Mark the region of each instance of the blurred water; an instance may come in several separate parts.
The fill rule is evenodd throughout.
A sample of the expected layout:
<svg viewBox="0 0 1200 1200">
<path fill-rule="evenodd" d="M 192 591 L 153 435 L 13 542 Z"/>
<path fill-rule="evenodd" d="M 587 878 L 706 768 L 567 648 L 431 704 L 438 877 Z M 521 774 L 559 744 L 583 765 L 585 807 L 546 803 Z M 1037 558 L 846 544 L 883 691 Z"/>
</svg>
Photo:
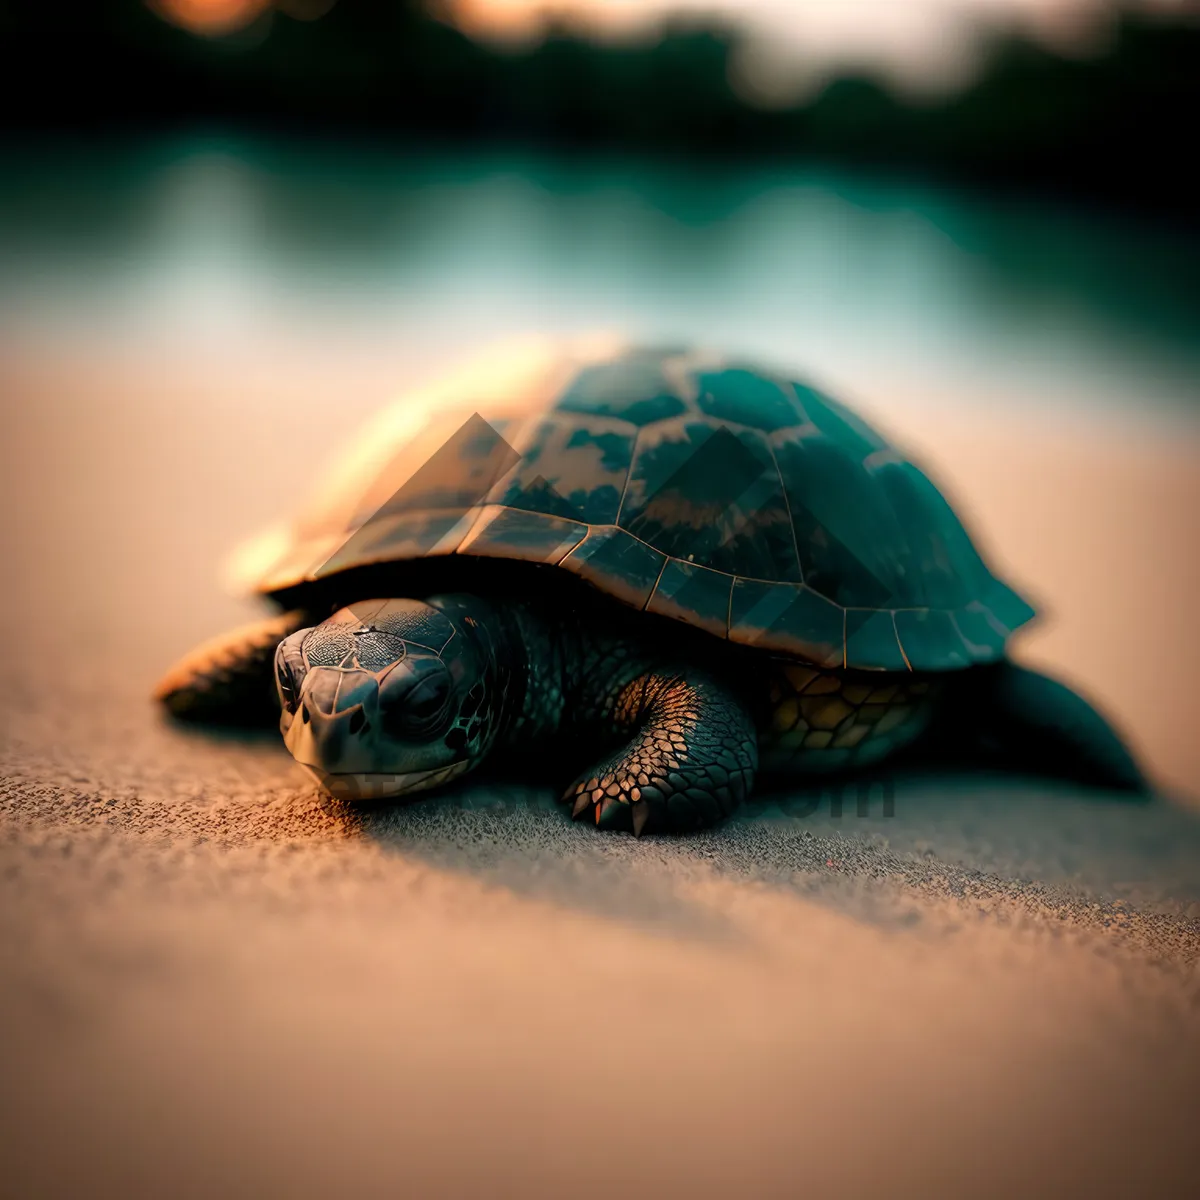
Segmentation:
<svg viewBox="0 0 1200 1200">
<path fill-rule="evenodd" d="M 790 362 L 850 391 L 875 392 L 887 378 L 935 379 L 965 401 L 1096 406 L 1195 422 L 1200 405 L 1200 250 L 1167 234 L 1102 218 L 992 201 L 913 182 L 884 182 L 810 169 L 690 169 L 642 162 L 557 162 L 522 156 L 419 157 L 196 138 L 120 149 L 80 146 L 52 153 L 9 149 L 0 199 L 0 319 L 6 332 L 56 331 L 103 339 L 182 340 L 220 349 L 282 337 L 388 343 L 398 355 L 448 351 L 517 330 L 610 327 L 643 334 L 705 339 Z"/>
</svg>

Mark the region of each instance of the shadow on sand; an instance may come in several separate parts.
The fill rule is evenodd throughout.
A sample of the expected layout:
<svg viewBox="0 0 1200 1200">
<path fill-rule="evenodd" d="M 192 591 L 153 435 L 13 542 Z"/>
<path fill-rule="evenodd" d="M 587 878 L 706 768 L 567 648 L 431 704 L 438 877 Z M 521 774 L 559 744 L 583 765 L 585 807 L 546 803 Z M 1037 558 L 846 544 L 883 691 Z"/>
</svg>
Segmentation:
<svg viewBox="0 0 1200 1200">
<path fill-rule="evenodd" d="M 857 919 L 888 926 L 920 920 L 920 897 L 1004 897 L 1040 910 L 1069 910 L 1071 917 L 1103 926 L 1134 913 L 1200 930 L 1200 814 L 1160 796 L 1147 800 L 1007 777 L 920 774 L 885 777 L 834 787 L 776 792 L 758 797 L 733 819 L 711 830 L 680 836 L 605 835 L 571 821 L 552 790 L 503 781 L 481 781 L 404 805 L 337 806 L 339 824 L 391 850 L 521 895 L 674 936 L 720 939 L 738 936 L 734 923 L 700 897 L 715 880 L 773 888 L 835 908 Z"/>
</svg>

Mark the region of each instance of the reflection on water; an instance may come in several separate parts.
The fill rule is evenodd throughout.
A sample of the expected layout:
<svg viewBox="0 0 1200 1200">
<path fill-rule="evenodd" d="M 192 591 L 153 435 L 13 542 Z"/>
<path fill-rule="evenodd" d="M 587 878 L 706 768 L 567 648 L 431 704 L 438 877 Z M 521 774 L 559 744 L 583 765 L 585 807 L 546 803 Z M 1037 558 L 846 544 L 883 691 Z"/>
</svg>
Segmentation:
<svg viewBox="0 0 1200 1200">
<path fill-rule="evenodd" d="M 416 158 L 195 140 L 127 150 L 8 155 L 8 184 L 0 198 L 0 312 L 7 326 L 69 327 L 93 333 L 222 338 L 341 328 L 411 346 L 489 340 L 512 330 L 606 327 L 709 340 L 805 365 L 818 375 L 855 386 L 896 371 L 961 380 L 964 397 L 1003 380 L 1002 396 L 1046 405 L 1050 397 L 1154 407 L 1194 416 L 1200 391 L 1200 251 L 1163 233 L 982 200 L 912 183 L 883 183 L 808 170 L 685 169 L 616 162 L 568 163 L 510 157 Z"/>
</svg>

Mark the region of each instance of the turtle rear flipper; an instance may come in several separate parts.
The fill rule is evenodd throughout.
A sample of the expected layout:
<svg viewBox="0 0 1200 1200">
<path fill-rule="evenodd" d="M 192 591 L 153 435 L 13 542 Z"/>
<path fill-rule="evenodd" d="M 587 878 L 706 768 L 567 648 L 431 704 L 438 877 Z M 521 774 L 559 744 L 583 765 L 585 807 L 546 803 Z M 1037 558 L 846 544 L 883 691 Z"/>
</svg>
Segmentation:
<svg viewBox="0 0 1200 1200">
<path fill-rule="evenodd" d="M 951 718 L 936 734 L 948 746 L 955 742 L 953 758 L 963 757 L 1008 771 L 1068 780 L 1109 790 L 1148 794 L 1151 786 L 1120 736 L 1091 704 L 1060 681 L 1005 661 L 970 672 L 961 682 L 965 693 L 951 707 Z"/>
<path fill-rule="evenodd" d="M 192 722 L 253 726 L 277 724 L 280 714 L 273 667 L 277 644 L 309 622 L 308 614 L 296 610 L 254 622 L 222 634 L 194 649 L 174 665 L 159 682 L 153 694 L 175 718 Z"/>
</svg>

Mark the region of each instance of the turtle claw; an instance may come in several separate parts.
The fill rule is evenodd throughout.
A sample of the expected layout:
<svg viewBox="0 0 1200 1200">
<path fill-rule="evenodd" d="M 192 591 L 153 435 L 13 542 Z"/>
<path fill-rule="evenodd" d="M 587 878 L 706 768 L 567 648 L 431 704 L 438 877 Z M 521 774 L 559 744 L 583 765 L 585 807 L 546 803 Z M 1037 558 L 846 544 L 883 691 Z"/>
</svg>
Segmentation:
<svg viewBox="0 0 1200 1200">
<path fill-rule="evenodd" d="M 629 830 L 634 826 L 633 810 L 645 808 L 645 805 L 632 804 L 628 799 L 620 795 L 613 796 L 602 792 L 597 799 L 598 782 L 590 779 L 578 782 L 563 797 L 561 803 L 572 805 L 571 814 L 573 820 L 584 821 L 606 830 Z M 646 824 L 644 815 L 641 819 L 641 825 Z"/>
<path fill-rule="evenodd" d="M 640 838 L 650 817 L 650 804 L 646 801 L 642 800 L 633 803 L 631 806 L 632 825 L 634 836 Z"/>
<path fill-rule="evenodd" d="M 597 827 L 608 829 L 630 829 L 630 806 L 629 802 L 619 797 L 606 797 L 596 808 L 595 820 Z"/>
<path fill-rule="evenodd" d="M 620 783 L 620 776 L 602 773 L 577 780 L 562 796 L 560 803 L 571 806 L 572 819 L 593 824 L 599 829 L 629 831 L 639 838 L 646 832 L 659 832 L 671 825 L 664 795 L 654 784 L 636 785 L 631 781 L 628 790 L 621 788 L 613 795 L 609 791 L 614 781 Z"/>
</svg>

